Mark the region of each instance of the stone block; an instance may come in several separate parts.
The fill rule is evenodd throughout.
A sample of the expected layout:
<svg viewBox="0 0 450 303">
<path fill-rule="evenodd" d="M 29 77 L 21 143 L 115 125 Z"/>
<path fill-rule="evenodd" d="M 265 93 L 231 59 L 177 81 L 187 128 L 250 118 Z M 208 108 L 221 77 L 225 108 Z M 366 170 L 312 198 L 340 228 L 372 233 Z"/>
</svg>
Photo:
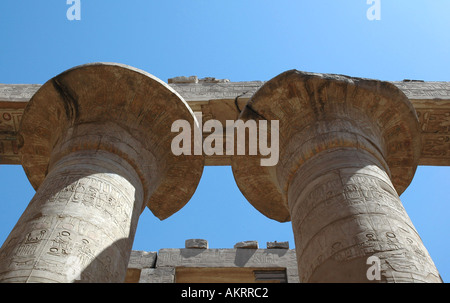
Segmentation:
<svg viewBox="0 0 450 303">
<path fill-rule="evenodd" d="M 207 77 L 199 79 L 199 82 L 210 83 L 227 83 L 231 81 L 228 79 L 217 79 L 213 77 Z"/>
<path fill-rule="evenodd" d="M 188 248 L 197 249 L 208 249 L 208 241 L 203 239 L 189 239 L 185 241 L 185 248 L 190 249 Z"/>
<path fill-rule="evenodd" d="M 178 76 L 180 77 L 176 77 L 168 79 L 168 83 L 198 83 L 198 77 L 196 76 L 188 76 L 190 77 L 182 76 Z"/>
<path fill-rule="evenodd" d="M 134 251 L 132 251 L 130 257 L 128 268 L 133 268 L 137 269 L 150 268 L 155 267 L 156 262 L 157 254 L 156 252 Z"/>
<path fill-rule="evenodd" d="M 242 241 L 244 242 L 239 242 L 234 245 L 234 248 L 253 249 L 258 249 L 258 242 L 256 241 Z"/>
<path fill-rule="evenodd" d="M 267 242 L 267 249 L 289 249 L 289 242 L 287 241 L 283 242 L 279 242 L 275 241 L 276 242 Z"/>
<path fill-rule="evenodd" d="M 168 268 L 146 268 L 141 271 L 141 274 L 139 282 L 142 283 L 174 283 L 175 281 L 175 268 L 171 267 L 166 267 Z"/>
</svg>

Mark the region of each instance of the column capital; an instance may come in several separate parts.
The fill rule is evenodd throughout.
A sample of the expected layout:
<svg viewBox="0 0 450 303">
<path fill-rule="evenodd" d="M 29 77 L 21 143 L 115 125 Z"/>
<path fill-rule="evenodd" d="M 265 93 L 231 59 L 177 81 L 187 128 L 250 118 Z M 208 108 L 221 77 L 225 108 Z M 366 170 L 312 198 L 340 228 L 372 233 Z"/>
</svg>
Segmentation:
<svg viewBox="0 0 450 303">
<path fill-rule="evenodd" d="M 189 121 L 193 127 L 197 127 L 198 123 L 191 109 L 179 94 L 166 84 L 151 74 L 129 66 L 115 63 L 92 63 L 72 68 L 47 81 L 33 96 L 23 114 L 19 134 L 21 163 L 32 185 L 36 189 L 40 186 L 54 163 L 69 153 L 79 150 L 101 150 L 111 152 L 118 155 L 129 162 L 139 176 L 144 187 L 144 203 L 159 219 L 165 219 L 183 207 L 189 200 L 195 191 L 203 171 L 204 159 L 200 156 L 176 156 L 171 153 L 171 141 L 175 134 L 171 132 L 171 124 L 180 118 Z"/>
<path fill-rule="evenodd" d="M 421 146 L 419 122 L 414 107 L 402 91 L 389 82 L 331 74 L 308 73 L 296 70 L 289 70 L 266 82 L 250 99 L 239 117 L 244 120 L 279 120 L 280 128 L 280 162 L 274 167 L 260 167 L 259 159 L 238 157 L 232 159 L 233 172 L 237 183 L 242 192 L 253 206 L 270 218 L 283 222 L 290 220 L 287 199 L 287 194 L 290 181 L 295 173 L 302 164 L 323 151 L 342 148 L 353 148 L 366 150 L 379 160 L 390 177 L 399 195 L 408 187 L 414 175 L 420 156 Z"/>
</svg>

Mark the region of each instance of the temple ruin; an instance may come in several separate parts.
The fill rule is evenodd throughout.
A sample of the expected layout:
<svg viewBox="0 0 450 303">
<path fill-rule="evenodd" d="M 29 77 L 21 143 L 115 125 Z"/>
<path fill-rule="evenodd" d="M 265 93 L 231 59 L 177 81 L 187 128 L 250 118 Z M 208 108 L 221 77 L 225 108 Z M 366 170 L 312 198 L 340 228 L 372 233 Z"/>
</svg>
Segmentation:
<svg viewBox="0 0 450 303">
<path fill-rule="evenodd" d="M 0 282 L 206 282 L 367 282 L 367 259 L 374 256 L 380 260 L 381 278 L 373 282 L 442 282 L 440 275 L 409 218 L 399 197 L 412 181 L 418 165 L 450 166 L 450 82 L 429 82 L 410 80 L 390 82 L 339 75 L 313 73 L 289 70 L 268 81 L 231 82 L 227 79 L 178 77 L 165 82 L 142 70 L 115 63 L 94 63 L 75 67 L 60 74 L 41 85 L 15 84 L 0 84 L 0 164 L 21 164 L 36 194 L 0 249 Z M 133 240 L 140 214 L 146 208 L 163 221 L 182 208 L 195 192 L 205 166 L 231 165 L 237 186 L 251 205 L 267 217 L 280 222 L 292 221 L 296 249 L 290 249 L 288 244 L 270 243 L 265 250 L 252 243 L 242 243 L 231 249 L 209 249 L 203 240 L 187 241 L 184 249 L 163 249 L 158 253 L 132 251 Z M 279 120 L 279 161 L 276 166 L 260 166 L 261 156 L 235 155 L 174 155 L 170 152 L 172 139 L 171 124 L 178 119 L 188 121 L 193 128 L 198 127 L 198 117 L 193 113 L 201 113 L 201 122 L 213 119 L 223 122 L 227 120 Z"/>
</svg>

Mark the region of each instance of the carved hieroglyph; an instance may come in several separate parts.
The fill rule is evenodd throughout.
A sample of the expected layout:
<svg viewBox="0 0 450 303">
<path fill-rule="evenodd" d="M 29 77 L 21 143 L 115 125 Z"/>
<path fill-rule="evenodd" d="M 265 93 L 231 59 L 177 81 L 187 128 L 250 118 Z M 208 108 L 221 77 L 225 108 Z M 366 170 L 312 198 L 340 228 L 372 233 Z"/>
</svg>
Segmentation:
<svg viewBox="0 0 450 303">
<path fill-rule="evenodd" d="M 9 262 L 0 262 L 0 279 L 5 282 L 99 282 L 121 282 L 124 277 L 132 244 L 143 202 L 143 190 L 141 182 L 131 166 L 114 154 L 105 152 L 77 152 L 63 158 L 53 167 L 5 243 L 1 253 L 1 258 Z"/>
<path fill-rule="evenodd" d="M 186 204 L 197 187 L 203 168 L 203 158 L 198 156 L 186 157 L 176 157 L 169 152 L 172 138 L 171 123 L 178 119 L 184 119 L 196 127 L 196 118 L 182 98 L 165 84 L 149 74 L 123 65 L 98 63 L 76 67 L 61 74 L 44 84 L 32 98 L 24 112 L 19 133 L 21 163 L 31 183 L 37 191 L 34 197 L 0 250 L 0 282 L 124 282 L 125 275 L 139 216 L 147 205 L 159 219 L 165 219 Z"/>
<path fill-rule="evenodd" d="M 381 268 L 381 282 L 441 282 L 439 274 L 401 203 L 399 196 L 411 182 L 421 154 L 421 145 L 419 124 L 415 110 L 405 95 L 392 84 L 373 80 L 354 78 L 344 76 L 307 73 L 291 70 L 279 75 L 262 86 L 253 96 L 242 113 L 241 119 L 280 120 L 280 160 L 275 168 L 260 167 L 256 156 L 252 159 L 236 156 L 232 159 L 234 175 L 241 191 L 254 206 L 269 217 L 281 221 L 291 220 L 295 238 L 300 280 L 304 282 L 369 282 L 367 259 L 372 256 L 379 257 Z"/>
<path fill-rule="evenodd" d="M 367 152 L 343 149 L 320 154 L 302 167 L 293 179 L 289 191 L 290 211 L 296 242 L 296 248 L 301 270 L 299 269 L 301 281 L 316 282 L 368 282 L 366 275 L 368 269 L 367 260 L 371 255 L 380 258 L 382 280 L 389 282 L 439 282 L 440 278 L 435 266 L 407 214 L 388 176 L 378 163 Z"/>
<path fill-rule="evenodd" d="M 390 82 L 403 91 L 412 103 L 418 115 L 422 130 L 421 135 L 423 143 L 423 147 L 419 165 L 431 165 L 446 166 L 450 165 L 450 130 L 448 126 L 450 114 L 450 82 L 429 82 L 404 80 L 404 81 Z M 210 83 L 201 81 L 197 83 L 172 83 L 168 85 L 182 96 L 189 104 L 194 112 L 201 111 L 203 122 L 213 119 L 221 121 L 223 124 L 225 120 L 236 120 L 248 100 L 265 82 L 259 81 Z M 18 124 L 11 123 L 11 116 L 16 116 L 19 120 L 27 103 L 41 85 L 15 84 L 0 84 L 0 164 L 20 164 L 17 147 L 19 143 L 17 139 Z M 231 157 L 226 155 L 210 155 L 205 157 L 205 165 L 231 165 Z"/>
<path fill-rule="evenodd" d="M 24 110 L 5 110 L 0 109 L 0 151 L 1 159 L 2 163 L 7 164 L 15 164 L 19 154 L 18 150 L 17 131 L 19 128 L 20 120 Z"/>
</svg>

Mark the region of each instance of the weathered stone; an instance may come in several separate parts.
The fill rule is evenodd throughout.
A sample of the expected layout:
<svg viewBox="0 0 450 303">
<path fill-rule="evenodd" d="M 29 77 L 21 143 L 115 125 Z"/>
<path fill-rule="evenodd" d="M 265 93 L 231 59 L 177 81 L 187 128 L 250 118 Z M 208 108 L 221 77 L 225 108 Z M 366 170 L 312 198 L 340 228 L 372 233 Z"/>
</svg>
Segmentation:
<svg viewBox="0 0 450 303">
<path fill-rule="evenodd" d="M 269 169 L 260 167 L 257 157 L 251 158 L 233 157 L 233 172 L 240 189 L 250 202 L 263 213 L 272 218 L 279 220 L 291 219 L 295 238 L 300 278 L 301 282 L 369 282 L 367 275 L 367 259 L 374 255 L 381 263 L 381 281 L 394 282 L 437 282 L 441 280 L 435 266 L 405 211 L 399 197 L 412 180 L 421 152 L 420 128 L 414 108 L 405 95 L 395 86 L 386 82 L 335 75 L 306 73 L 292 70 L 281 74 L 263 85 L 253 96 L 240 116 L 242 120 L 255 119 L 280 120 L 280 160 L 276 167 Z M 267 199 L 267 189 L 273 192 Z"/>
<path fill-rule="evenodd" d="M 189 239 L 185 241 L 185 248 L 202 249 L 208 249 L 208 241 L 203 239 Z"/>
<path fill-rule="evenodd" d="M 280 242 L 274 241 L 276 242 L 267 242 L 267 249 L 289 249 L 289 243 L 288 241 L 284 242 Z"/>
<path fill-rule="evenodd" d="M 141 271 L 141 273 L 139 283 L 174 283 L 175 281 L 175 268 L 173 267 L 167 267 L 165 268 L 146 268 Z"/>
<path fill-rule="evenodd" d="M 258 242 L 256 241 L 242 241 L 244 242 L 239 242 L 234 245 L 234 249 L 235 248 L 241 249 L 239 248 L 248 249 L 258 249 Z"/>
<path fill-rule="evenodd" d="M 217 79 L 213 77 L 206 77 L 204 78 L 199 79 L 199 82 L 202 83 L 202 82 L 205 83 L 227 83 L 231 81 L 228 79 Z"/>
<path fill-rule="evenodd" d="M 279 282 L 298 283 L 297 261 L 294 250 L 272 248 L 270 249 L 258 249 L 254 250 L 238 249 L 162 249 L 158 252 L 132 251 L 127 272 L 126 283 L 172 283 L 184 282 L 227 283 L 236 282 L 240 283 L 251 282 Z"/>
<path fill-rule="evenodd" d="M 91 282 L 99 281 L 110 282 L 122 282 L 128 265 L 128 260 L 139 216 L 143 206 L 143 189 L 138 177 L 130 165 L 116 155 L 100 151 L 94 154 L 82 150 L 60 159 L 55 163 L 26 210 L 2 247 L 1 254 L 3 262 L 0 263 L 0 282 L 72 282 L 76 281 Z M 112 205 L 104 203 L 112 198 Z"/>
<path fill-rule="evenodd" d="M 391 83 L 400 88 L 411 101 L 419 117 L 422 133 L 423 148 L 419 161 L 419 165 L 434 165 L 441 166 L 450 165 L 450 129 L 448 122 L 450 111 L 450 82 L 438 82 L 396 81 Z M 188 102 L 193 111 L 203 112 L 203 120 L 216 119 L 224 123 L 225 119 L 235 120 L 249 99 L 265 82 L 258 81 L 212 83 L 198 81 L 198 83 L 172 83 L 168 85 L 176 91 Z M 18 152 L 19 141 L 17 137 L 18 128 L 24 108 L 34 93 L 39 89 L 42 85 L 14 84 L 0 84 L 0 164 L 21 164 Z M 226 155 L 212 155 L 205 157 L 205 165 L 231 165 L 231 157 Z"/>
<path fill-rule="evenodd" d="M 65 72 L 50 80 L 39 89 L 28 104 L 23 115 L 19 134 L 22 143 L 20 147 L 21 163 L 31 183 L 37 192 L 30 204 L 1 248 L 0 282 L 123 282 L 127 268 L 139 216 L 146 205 L 161 219 L 166 218 L 185 205 L 194 192 L 202 173 L 203 157 L 176 157 L 168 152 L 174 135 L 171 131 L 171 122 L 182 118 L 196 126 L 196 118 L 181 97 L 164 83 L 149 74 L 123 65 L 98 63 L 77 67 Z"/>
<path fill-rule="evenodd" d="M 151 268 L 155 267 L 156 264 L 157 252 L 136 251 L 132 251 L 130 257 L 128 268 L 142 269 L 145 268 Z"/>
<path fill-rule="evenodd" d="M 277 242 L 267 242 L 267 250 L 260 250 L 256 241 L 239 242 L 235 247 L 251 249 L 210 250 L 199 241 L 186 242 L 186 250 L 163 250 L 157 259 L 156 253 L 130 252 L 139 215 L 146 205 L 162 220 L 182 207 L 194 192 L 204 165 L 232 165 L 238 186 L 253 206 L 267 216 L 282 222 L 292 220 L 301 282 L 367 282 L 368 257 L 377 257 L 381 264 L 381 282 L 440 282 L 439 274 L 398 198 L 411 181 L 417 165 L 450 165 L 450 82 L 426 82 L 413 80 L 386 82 L 342 76 L 289 71 L 267 82 L 230 82 L 226 79 L 187 77 L 169 78 L 170 86 L 144 72 L 118 64 L 91 64 L 69 70 L 42 85 L 20 85 L 0 84 L 0 164 L 22 164 L 37 193 L 0 250 L 0 280 L 4 282 L 121 282 L 127 267 L 132 281 L 175 282 L 177 265 L 185 280 L 191 273 L 199 277 L 204 273 L 255 275 L 257 281 L 283 277 L 283 267 L 287 272 L 287 281 L 298 281 L 294 252 Z M 171 123 L 178 119 L 189 120 L 195 128 L 194 110 L 201 112 L 202 120 L 269 119 L 281 121 L 280 162 L 276 167 L 260 167 L 258 157 L 203 156 L 197 157 L 176 157 L 167 152 L 174 134 L 170 130 Z M 229 269 L 246 268 L 240 272 Z"/>
<path fill-rule="evenodd" d="M 190 77 L 182 76 L 178 76 L 180 77 L 176 77 L 168 79 L 168 82 L 169 84 L 174 83 L 198 83 L 199 81 L 197 76 L 188 76 Z"/>
<path fill-rule="evenodd" d="M 203 250 L 195 249 L 161 249 L 158 253 L 156 268 L 193 268 L 243 268 L 278 269 L 282 268 L 286 270 L 287 279 L 289 283 L 298 283 L 298 274 L 295 251 L 287 249 L 207 249 Z"/>
</svg>

